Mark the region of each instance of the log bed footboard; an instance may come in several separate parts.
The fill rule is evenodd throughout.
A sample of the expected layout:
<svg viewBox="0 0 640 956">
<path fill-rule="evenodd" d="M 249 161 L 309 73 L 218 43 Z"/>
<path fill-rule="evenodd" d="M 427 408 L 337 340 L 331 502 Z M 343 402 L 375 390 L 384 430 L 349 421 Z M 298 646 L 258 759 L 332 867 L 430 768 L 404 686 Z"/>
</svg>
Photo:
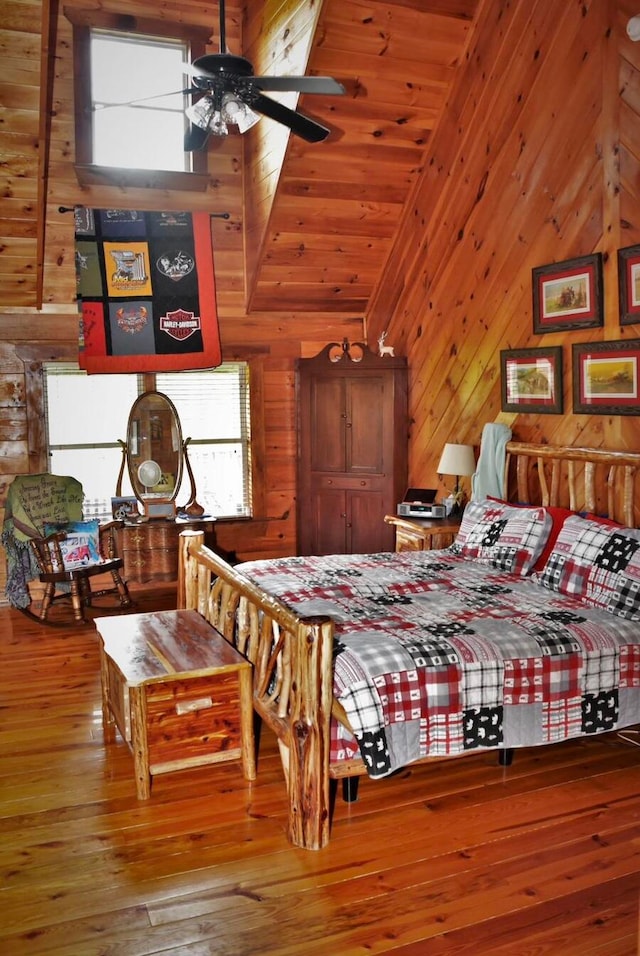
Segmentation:
<svg viewBox="0 0 640 956">
<path fill-rule="evenodd" d="M 329 837 L 329 781 L 330 725 L 332 701 L 332 669 L 333 623 L 326 617 L 299 618 L 278 601 L 269 597 L 205 545 L 203 532 L 185 531 L 180 536 L 178 607 L 196 609 L 251 661 L 254 667 L 254 709 L 277 736 L 287 787 L 289 807 L 288 836 L 293 845 L 308 849 L 320 849 L 327 844 Z"/>
</svg>

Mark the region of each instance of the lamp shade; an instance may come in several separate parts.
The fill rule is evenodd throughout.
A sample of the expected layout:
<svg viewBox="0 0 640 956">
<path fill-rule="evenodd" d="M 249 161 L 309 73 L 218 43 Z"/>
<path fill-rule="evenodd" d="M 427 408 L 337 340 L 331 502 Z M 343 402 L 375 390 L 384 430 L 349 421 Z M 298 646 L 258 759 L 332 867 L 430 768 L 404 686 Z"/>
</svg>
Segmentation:
<svg viewBox="0 0 640 956">
<path fill-rule="evenodd" d="M 640 41 L 640 15 L 632 16 L 627 23 L 626 31 L 630 39 L 635 42 Z"/>
<path fill-rule="evenodd" d="M 222 113 L 227 122 L 238 127 L 240 133 L 244 133 L 259 121 L 260 116 L 253 111 L 235 95 L 228 93 L 224 95 L 222 103 Z"/>
<path fill-rule="evenodd" d="M 473 474 L 476 469 L 474 450 L 472 445 L 446 443 L 437 470 L 438 474 L 461 476 L 468 476 Z"/>
<path fill-rule="evenodd" d="M 188 119 L 196 126 L 203 130 L 207 130 L 216 111 L 212 98 L 205 96 L 198 101 L 187 108 L 185 112 Z"/>
</svg>

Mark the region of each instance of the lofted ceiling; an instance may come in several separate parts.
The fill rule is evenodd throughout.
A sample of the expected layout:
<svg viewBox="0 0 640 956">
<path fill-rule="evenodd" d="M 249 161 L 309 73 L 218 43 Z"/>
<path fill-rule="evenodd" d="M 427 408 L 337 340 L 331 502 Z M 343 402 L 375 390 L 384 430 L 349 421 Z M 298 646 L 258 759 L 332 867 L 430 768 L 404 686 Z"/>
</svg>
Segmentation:
<svg viewBox="0 0 640 956">
<path fill-rule="evenodd" d="M 404 208 L 423 165 L 426 148 L 445 105 L 456 67 L 464 52 L 477 0 L 397 0 L 391 3 L 374 0 L 324 0 L 306 72 L 331 75 L 341 80 L 349 91 L 345 97 L 305 97 L 299 103 L 335 131 L 325 142 L 311 147 L 293 136 L 289 139 L 269 220 L 265 227 L 250 293 L 251 309 L 283 308 L 366 314 L 368 302 L 384 268 Z"/>
<path fill-rule="evenodd" d="M 424 163 L 429 140 L 445 106 L 456 67 L 464 54 L 478 0 L 323 0 L 264 0 L 264 4 L 228 1 L 229 45 L 235 44 L 242 29 L 243 50 L 231 49 L 252 59 L 256 72 L 330 74 L 346 84 L 346 97 L 301 96 L 298 107 L 332 127 L 332 135 L 322 144 L 310 145 L 265 119 L 233 147 L 241 158 L 244 199 L 240 207 L 240 230 L 246 234 L 240 266 L 247 312 L 306 311 L 366 315 L 368 304 L 381 278 L 401 216 Z M 0 309 L 39 308 L 43 303 L 45 220 L 57 198 L 50 168 L 73 162 L 73 151 L 51 158 L 48 150 L 51 121 L 62 129 L 61 103 L 47 97 L 47 82 L 61 84 L 48 22 L 59 10 L 54 0 L 7 0 L 0 37 L 3 56 L 0 68 L 0 139 L 3 200 L 0 210 Z M 163 16 L 187 17 L 197 8 L 198 23 L 217 24 L 217 3 L 202 5 L 186 0 L 163 6 Z M 223 273 L 217 278 L 220 292 L 233 280 Z M 133 0 L 125 8 L 134 15 L 140 4 Z M 217 30 L 213 29 L 211 50 L 217 49 Z M 44 291 L 44 304 L 59 301 Z"/>
</svg>

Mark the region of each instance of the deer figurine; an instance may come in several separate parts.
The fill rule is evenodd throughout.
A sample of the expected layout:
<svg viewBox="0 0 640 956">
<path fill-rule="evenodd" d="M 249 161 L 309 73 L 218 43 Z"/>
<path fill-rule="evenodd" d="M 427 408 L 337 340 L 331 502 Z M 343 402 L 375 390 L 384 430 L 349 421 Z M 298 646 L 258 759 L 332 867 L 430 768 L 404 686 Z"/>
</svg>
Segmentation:
<svg viewBox="0 0 640 956">
<path fill-rule="evenodd" d="M 387 337 L 387 332 L 385 329 L 380 335 L 378 339 L 378 344 L 379 356 L 389 355 L 390 357 L 394 357 L 394 347 L 385 345 L 386 335 Z"/>
</svg>

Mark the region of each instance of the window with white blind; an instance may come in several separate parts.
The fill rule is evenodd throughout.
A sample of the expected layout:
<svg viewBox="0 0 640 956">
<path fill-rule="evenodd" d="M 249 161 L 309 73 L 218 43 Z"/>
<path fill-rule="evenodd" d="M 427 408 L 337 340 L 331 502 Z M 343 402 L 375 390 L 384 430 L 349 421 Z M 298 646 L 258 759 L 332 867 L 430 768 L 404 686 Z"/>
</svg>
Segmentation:
<svg viewBox="0 0 640 956">
<path fill-rule="evenodd" d="M 71 363 L 45 363 L 44 368 L 48 449 L 51 473 L 74 476 L 83 483 L 85 516 L 111 517 L 111 505 L 122 460 L 122 442 L 126 439 L 129 411 L 138 395 L 152 388 L 168 396 L 175 406 L 180 419 L 183 439 L 188 439 L 188 455 L 197 486 L 197 499 L 208 514 L 218 517 L 245 517 L 251 515 L 251 485 L 249 371 L 247 363 L 225 363 L 213 370 L 145 375 L 89 375 Z M 190 483 L 185 468 L 176 499 L 178 507 L 189 499 Z M 126 468 L 121 492 L 133 494 Z"/>
</svg>

